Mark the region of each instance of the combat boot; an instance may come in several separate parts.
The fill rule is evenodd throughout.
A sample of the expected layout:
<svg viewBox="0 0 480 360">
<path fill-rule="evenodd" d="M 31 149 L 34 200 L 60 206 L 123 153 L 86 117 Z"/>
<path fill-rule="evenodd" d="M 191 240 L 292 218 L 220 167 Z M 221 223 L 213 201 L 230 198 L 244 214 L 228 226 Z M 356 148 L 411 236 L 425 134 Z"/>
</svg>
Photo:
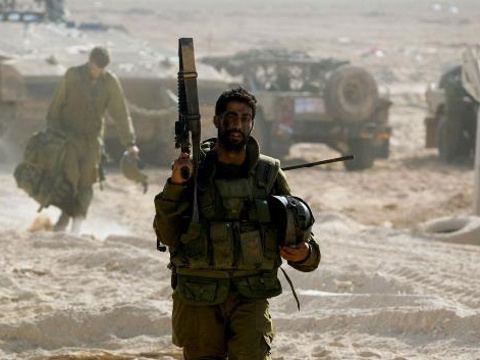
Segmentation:
<svg viewBox="0 0 480 360">
<path fill-rule="evenodd" d="M 66 213 L 62 211 L 61 215 L 60 216 L 54 226 L 52 230 L 55 232 L 65 231 L 70 221 L 70 216 Z"/>
<path fill-rule="evenodd" d="M 70 233 L 79 235 L 80 233 L 83 222 L 85 219 L 86 218 L 81 216 L 77 216 L 73 218 L 73 220 Z"/>
</svg>

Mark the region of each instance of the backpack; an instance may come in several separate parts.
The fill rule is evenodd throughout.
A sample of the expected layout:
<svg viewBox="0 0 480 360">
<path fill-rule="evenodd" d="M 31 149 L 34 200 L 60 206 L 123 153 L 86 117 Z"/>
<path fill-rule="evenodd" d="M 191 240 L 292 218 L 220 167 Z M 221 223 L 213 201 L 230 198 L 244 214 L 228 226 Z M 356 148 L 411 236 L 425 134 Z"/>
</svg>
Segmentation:
<svg viewBox="0 0 480 360">
<path fill-rule="evenodd" d="M 63 162 L 66 150 L 67 137 L 63 132 L 53 129 L 47 129 L 34 133 L 28 141 L 23 156 L 23 161 L 14 169 L 14 177 L 19 188 L 23 189 L 26 193 L 40 204 L 40 210 L 48 206 L 57 202 L 55 199 L 55 191 L 65 182 L 63 172 Z"/>
</svg>

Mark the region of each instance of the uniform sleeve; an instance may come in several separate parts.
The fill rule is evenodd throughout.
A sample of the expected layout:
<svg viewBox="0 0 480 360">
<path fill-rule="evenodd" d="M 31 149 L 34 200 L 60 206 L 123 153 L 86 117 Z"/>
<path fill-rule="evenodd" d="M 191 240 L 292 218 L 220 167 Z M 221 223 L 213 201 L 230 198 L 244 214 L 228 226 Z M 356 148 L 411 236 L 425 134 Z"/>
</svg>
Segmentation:
<svg viewBox="0 0 480 360">
<path fill-rule="evenodd" d="M 135 134 L 132 122 L 121 84 L 117 77 L 110 73 L 109 84 L 110 95 L 107 106 L 108 113 L 113 119 L 116 125 L 122 145 L 126 147 L 135 144 Z"/>
<path fill-rule="evenodd" d="M 154 222 L 154 227 L 156 233 L 164 244 L 170 247 L 178 247 L 180 244 L 180 237 L 182 233 L 182 220 L 186 214 L 187 215 L 190 208 L 189 194 L 191 193 L 189 186 L 173 184 L 168 180 L 162 192 L 157 195 L 154 200 L 156 212 Z"/>
<path fill-rule="evenodd" d="M 276 195 L 291 195 L 291 190 L 289 186 L 284 172 L 280 169 L 277 175 L 277 177 L 274 184 L 273 193 Z"/>
<path fill-rule="evenodd" d="M 315 270 L 319 265 L 321 258 L 321 254 L 319 245 L 312 234 L 308 242 L 309 250 L 309 256 L 304 261 L 300 262 L 296 262 L 288 261 L 289 265 L 297 270 L 304 272 L 309 272 Z M 282 170 L 279 170 L 276 181 L 274 185 L 274 191 L 276 195 L 292 195 L 285 174 Z"/>
<path fill-rule="evenodd" d="M 308 258 L 301 262 L 296 262 L 288 261 L 289 265 L 297 270 L 304 272 L 310 272 L 318 268 L 321 258 L 321 254 L 319 244 L 315 240 L 313 234 L 307 244 L 310 249 Z"/>
<path fill-rule="evenodd" d="M 59 128 L 61 120 L 60 118 L 62 109 L 65 105 L 67 94 L 67 86 L 68 78 L 71 77 L 71 70 L 68 70 L 61 80 L 57 87 L 49 107 L 47 115 L 47 128 Z"/>
</svg>

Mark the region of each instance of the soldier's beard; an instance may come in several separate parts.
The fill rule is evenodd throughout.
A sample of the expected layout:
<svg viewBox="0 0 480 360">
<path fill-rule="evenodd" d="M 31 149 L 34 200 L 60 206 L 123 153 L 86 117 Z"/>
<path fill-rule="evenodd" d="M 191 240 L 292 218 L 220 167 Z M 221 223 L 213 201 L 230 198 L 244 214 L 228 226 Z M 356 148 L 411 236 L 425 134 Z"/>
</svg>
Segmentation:
<svg viewBox="0 0 480 360">
<path fill-rule="evenodd" d="M 238 130 L 233 130 L 223 131 L 219 129 L 218 132 L 218 139 L 221 145 L 228 151 L 240 152 L 241 151 L 246 148 L 245 147 L 247 142 L 250 136 L 250 132 L 249 134 L 245 134 L 242 132 Z M 233 142 L 230 138 L 230 135 L 235 132 L 237 132 L 242 134 L 242 140 L 237 142 Z"/>
</svg>

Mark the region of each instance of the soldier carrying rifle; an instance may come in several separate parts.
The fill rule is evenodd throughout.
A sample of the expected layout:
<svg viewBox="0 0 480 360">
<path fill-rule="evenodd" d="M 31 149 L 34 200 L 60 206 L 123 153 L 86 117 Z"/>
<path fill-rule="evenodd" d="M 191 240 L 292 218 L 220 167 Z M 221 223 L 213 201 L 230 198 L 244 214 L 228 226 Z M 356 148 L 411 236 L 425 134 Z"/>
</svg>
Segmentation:
<svg viewBox="0 0 480 360">
<path fill-rule="evenodd" d="M 169 249 L 173 291 L 173 343 L 183 348 L 185 359 L 244 359 L 252 360 L 269 359 L 274 332 L 267 299 L 279 295 L 282 291 L 277 272 L 283 260 L 298 271 L 309 272 L 317 268 L 321 259 L 320 249 L 311 232 L 314 220 L 311 210 L 303 200 L 293 197 L 278 160 L 262 155 L 257 142 L 251 135 L 255 124 L 256 97 L 241 87 L 222 92 L 217 101 L 213 121 L 219 137 L 202 142 L 201 148 L 195 149 L 194 138 L 193 159 L 184 143 L 178 145 L 183 149 L 173 164 L 172 173 L 163 190 L 155 199 L 156 214 L 154 224 L 157 235 Z M 177 126 L 177 131 L 199 125 L 198 113 L 189 113 L 188 108 L 198 110 L 192 95 L 192 85 L 196 89 L 194 62 L 184 56 L 193 57 L 193 44 L 190 39 L 186 46 L 190 48 L 190 52 L 181 52 L 179 79 L 186 74 L 179 87 L 180 118 L 191 123 Z M 196 131 L 193 136 L 200 137 L 200 132 Z"/>
</svg>

